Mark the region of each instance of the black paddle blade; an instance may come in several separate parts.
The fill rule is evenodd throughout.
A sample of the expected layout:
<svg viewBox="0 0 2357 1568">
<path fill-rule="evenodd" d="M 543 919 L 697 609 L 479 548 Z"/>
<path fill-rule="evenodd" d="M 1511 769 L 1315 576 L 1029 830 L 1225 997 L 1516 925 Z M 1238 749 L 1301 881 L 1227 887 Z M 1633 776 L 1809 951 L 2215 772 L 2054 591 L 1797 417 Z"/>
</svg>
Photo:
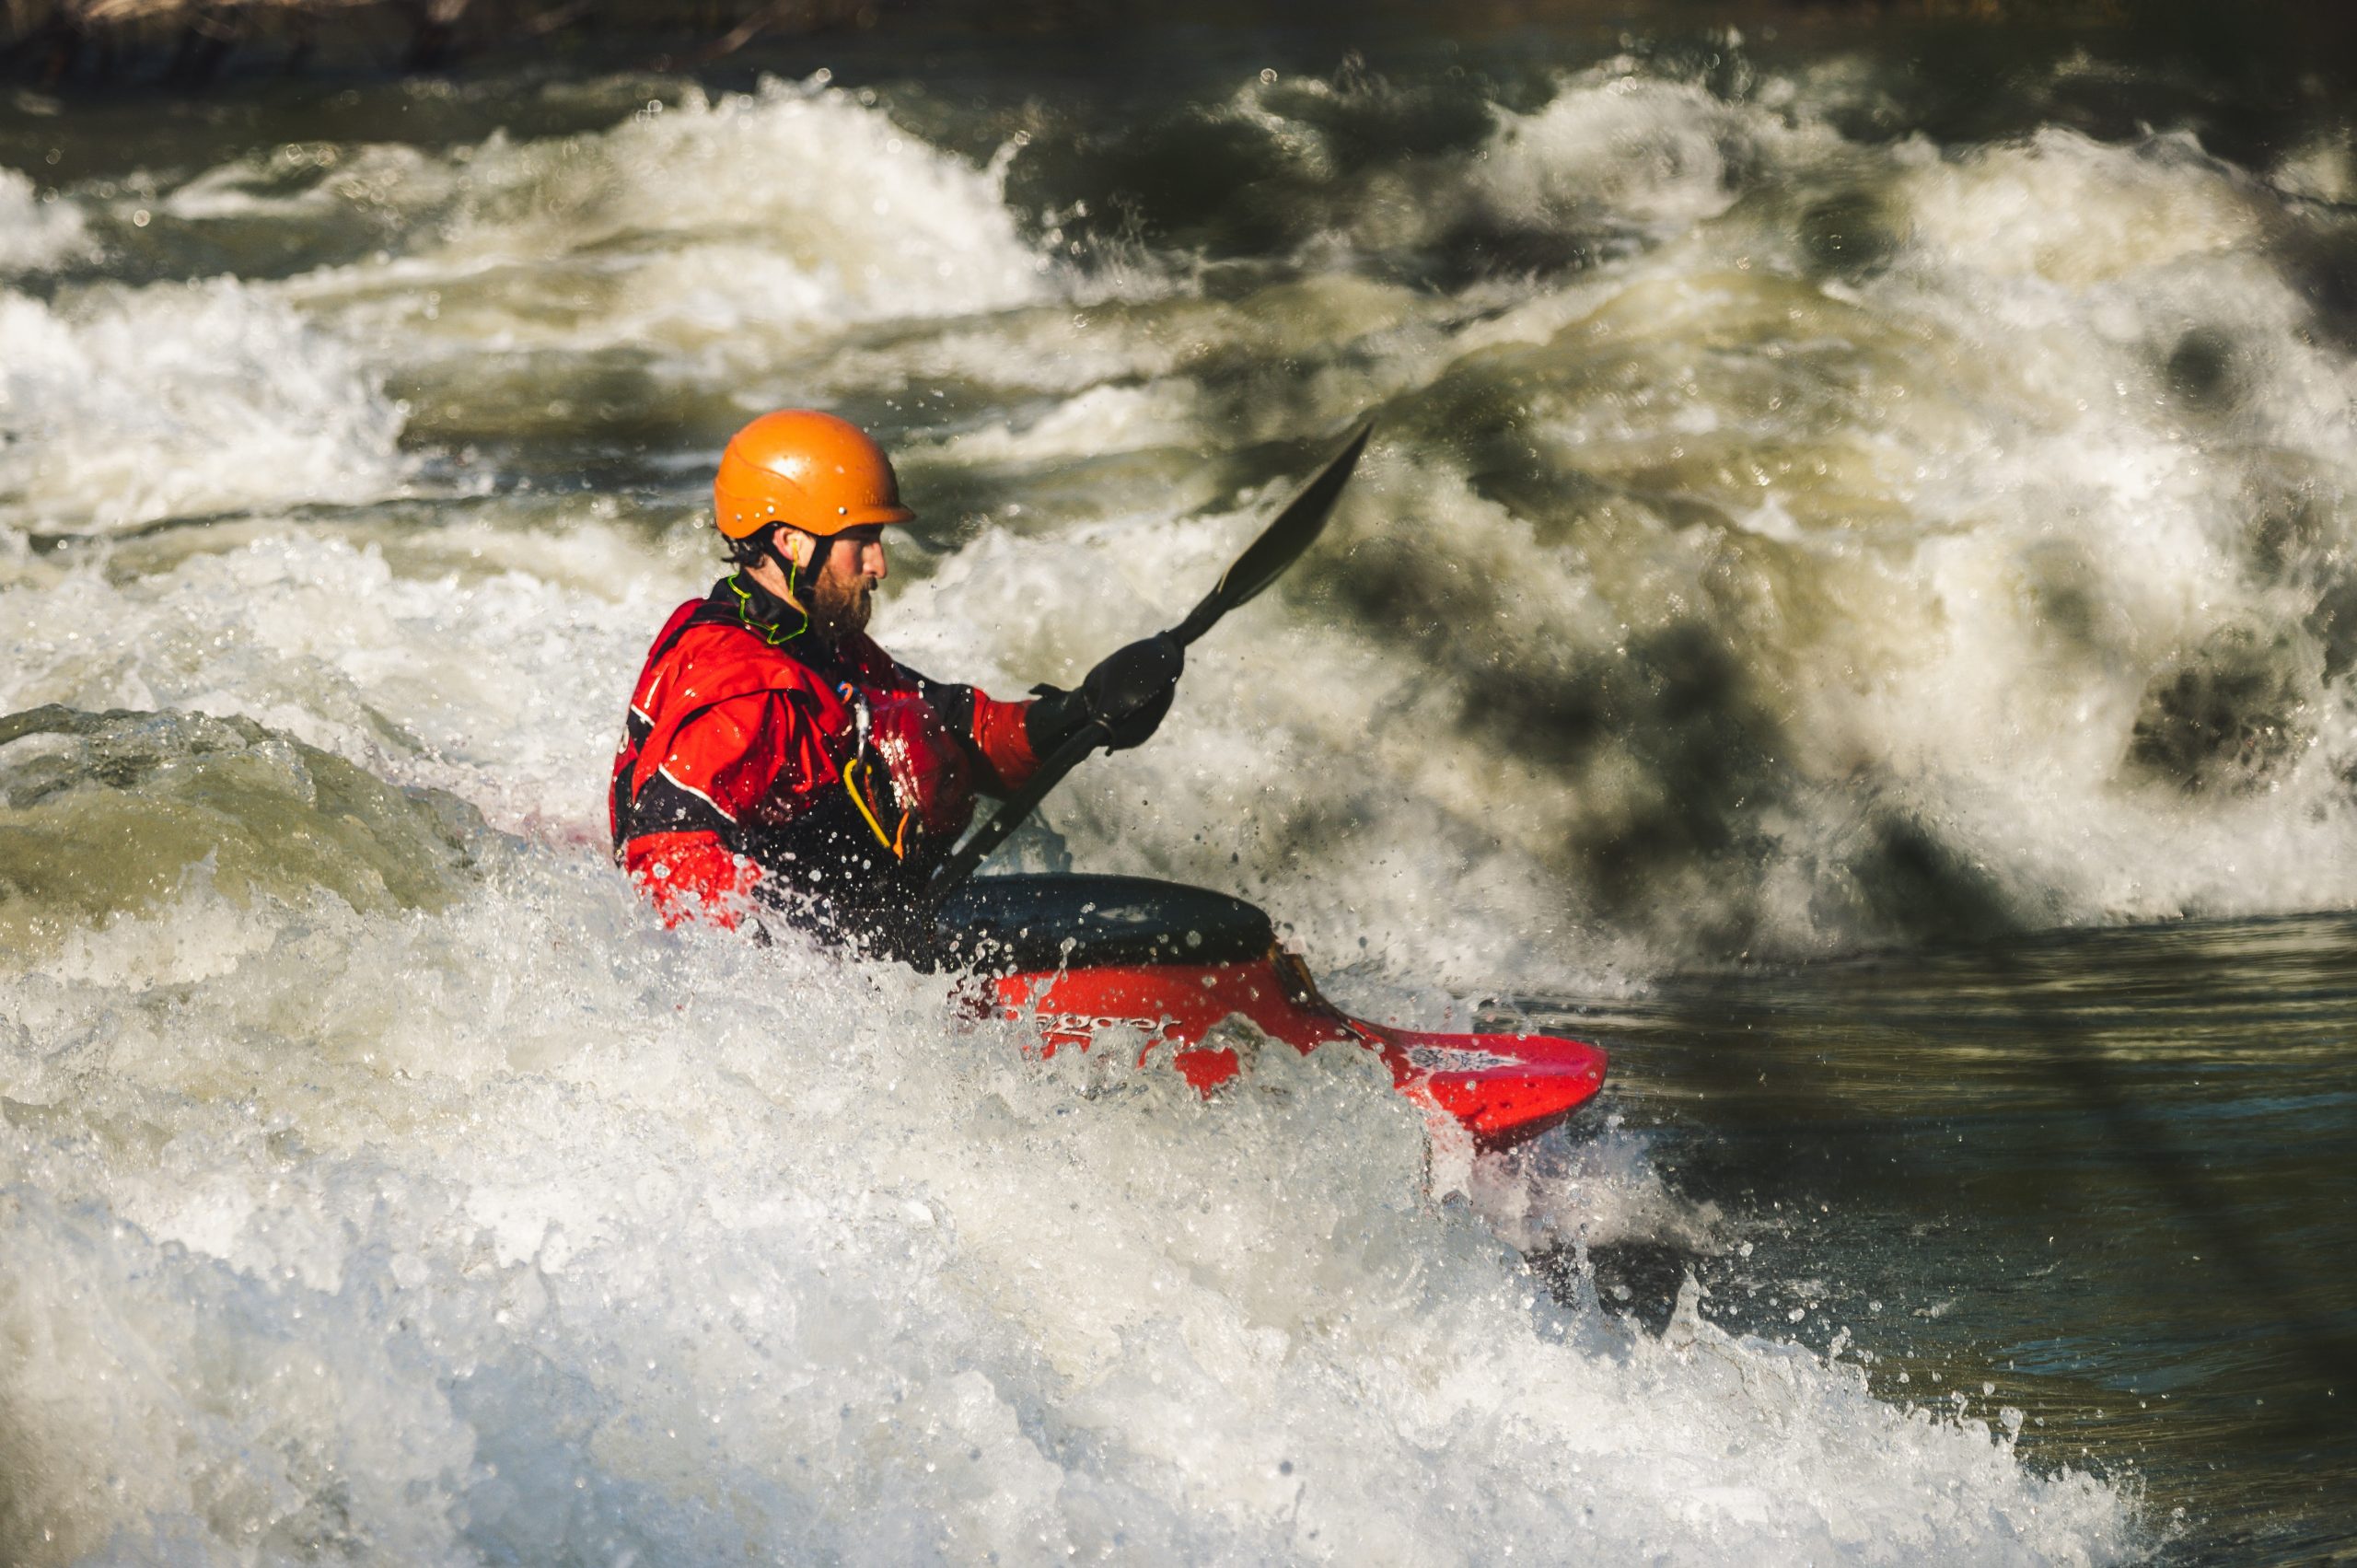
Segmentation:
<svg viewBox="0 0 2357 1568">
<path fill-rule="evenodd" d="M 1191 644 L 1225 614 L 1260 594 L 1318 540 L 1372 432 L 1372 422 L 1362 424 L 1344 447 L 1273 520 L 1260 537 L 1234 562 L 1207 597 L 1169 633 L 1182 645 Z"/>
</svg>

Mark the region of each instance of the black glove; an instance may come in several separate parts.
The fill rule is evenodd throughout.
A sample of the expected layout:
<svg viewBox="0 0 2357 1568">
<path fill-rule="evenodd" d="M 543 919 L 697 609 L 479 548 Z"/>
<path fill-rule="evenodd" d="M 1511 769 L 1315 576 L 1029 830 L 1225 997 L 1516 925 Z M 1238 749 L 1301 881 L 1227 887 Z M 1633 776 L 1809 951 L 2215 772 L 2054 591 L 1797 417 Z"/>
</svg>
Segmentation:
<svg viewBox="0 0 2357 1568">
<path fill-rule="evenodd" d="M 1184 658 L 1182 646 L 1166 633 L 1127 645 L 1103 659 L 1089 672 L 1077 692 L 1045 686 L 1035 688 L 1039 696 L 1027 717 L 1027 734 L 1036 754 L 1045 757 L 1091 722 L 1103 726 L 1114 751 L 1136 747 L 1151 737 L 1171 706 Z"/>
</svg>

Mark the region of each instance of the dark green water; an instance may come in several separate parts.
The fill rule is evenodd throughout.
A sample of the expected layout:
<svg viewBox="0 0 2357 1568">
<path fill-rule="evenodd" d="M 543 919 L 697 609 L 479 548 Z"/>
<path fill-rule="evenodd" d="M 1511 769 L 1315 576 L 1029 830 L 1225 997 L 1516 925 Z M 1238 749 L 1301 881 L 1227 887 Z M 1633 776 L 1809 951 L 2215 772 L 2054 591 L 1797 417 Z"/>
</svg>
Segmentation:
<svg viewBox="0 0 2357 1568">
<path fill-rule="evenodd" d="M 2136 1478 L 2173 1536 L 2162 1559 L 2188 1562 L 2304 1562 L 2347 1549 L 2357 1433 L 2347 1413 L 2357 1359 L 2357 1095 L 2346 1074 L 2357 1005 L 2357 918 L 2328 915 L 2114 931 L 1666 985 L 1641 1004 L 1531 1011 L 1612 1042 L 1619 1102 L 1630 1126 L 1650 1129 L 1682 1192 L 1719 1206 L 1741 1250 L 1703 1256 L 1668 1246 L 1603 1249 L 1598 1273 L 1648 1319 L 1665 1318 L 1683 1270 L 1694 1268 L 1720 1320 L 1826 1343 L 1838 1332 L 1870 1355 L 1875 1387 L 1887 1399 L 1957 1407 L 1994 1423 L 2007 1406 L 2021 1413 L 2024 1454 Z"/>
</svg>

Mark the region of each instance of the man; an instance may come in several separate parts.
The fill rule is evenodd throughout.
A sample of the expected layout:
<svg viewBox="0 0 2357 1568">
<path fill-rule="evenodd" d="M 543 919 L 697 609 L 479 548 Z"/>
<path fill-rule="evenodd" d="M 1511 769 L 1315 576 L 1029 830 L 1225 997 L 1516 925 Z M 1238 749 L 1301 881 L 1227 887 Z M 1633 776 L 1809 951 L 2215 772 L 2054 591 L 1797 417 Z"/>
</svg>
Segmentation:
<svg viewBox="0 0 2357 1568">
<path fill-rule="evenodd" d="M 1039 686 L 1030 703 L 1001 703 L 972 687 L 937 683 L 900 665 L 865 635 L 873 590 L 888 575 L 884 528 L 911 521 L 886 453 L 853 425 L 823 412 L 784 410 L 757 418 L 729 441 L 714 481 L 714 519 L 734 567 L 705 598 L 679 606 L 658 634 L 633 691 L 610 789 L 610 825 L 617 857 L 669 923 L 698 916 L 732 927 L 758 903 L 800 923 L 916 957 L 931 941 L 923 882 L 970 819 L 974 793 L 1003 796 L 1021 787 L 1046 756 L 1090 727 L 1116 750 L 1144 743 L 1167 712 L 1183 659 L 1167 636 L 1136 642 L 1100 663 L 1075 692 Z"/>
</svg>

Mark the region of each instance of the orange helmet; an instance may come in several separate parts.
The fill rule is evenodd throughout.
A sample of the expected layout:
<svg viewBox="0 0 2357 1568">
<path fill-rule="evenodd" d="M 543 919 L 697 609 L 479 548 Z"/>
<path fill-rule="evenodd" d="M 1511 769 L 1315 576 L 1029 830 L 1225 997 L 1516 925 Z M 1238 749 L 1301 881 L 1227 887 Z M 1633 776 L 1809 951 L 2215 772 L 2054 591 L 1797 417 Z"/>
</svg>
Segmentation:
<svg viewBox="0 0 2357 1568">
<path fill-rule="evenodd" d="M 713 487 L 715 518 L 720 533 L 732 540 L 747 538 L 771 524 L 783 523 L 816 535 L 830 535 L 856 526 L 909 522 L 914 515 L 900 503 L 895 473 L 884 451 L 857 427 L 835 416 L 816 411 L 788 410 L 763 414 L 738 431 L 725 449 Z"/>
</svg>

